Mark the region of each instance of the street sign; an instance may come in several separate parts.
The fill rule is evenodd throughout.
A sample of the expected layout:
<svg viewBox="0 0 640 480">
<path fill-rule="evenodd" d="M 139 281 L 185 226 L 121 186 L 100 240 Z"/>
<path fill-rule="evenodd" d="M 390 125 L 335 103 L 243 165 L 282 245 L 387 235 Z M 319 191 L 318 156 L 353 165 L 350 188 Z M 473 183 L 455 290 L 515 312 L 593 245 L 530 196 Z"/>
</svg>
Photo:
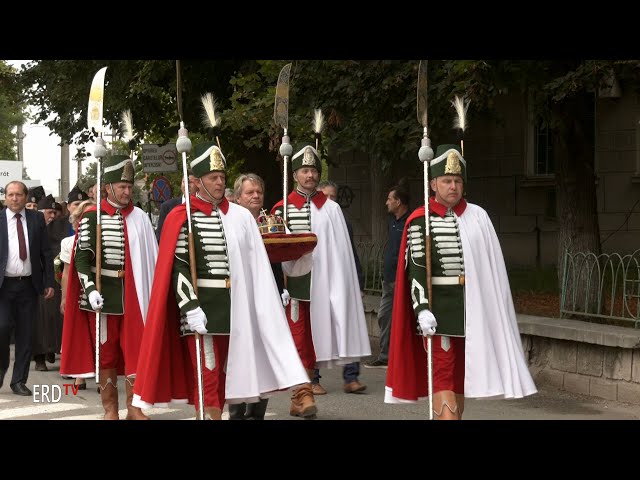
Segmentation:
<svg viewBox="0 0 640 480">
<path fill-rule="evenodd" d="M 5 200 L 5 193 L 4 189 L 6 185 L 10 182 L 15 180 L 22 181 L 23 162 L 19 161 L 4 160 L 0 160 L 0 200 Z"/>
<path fill-rule="evenodd" d="M 175 143 L 168 143 L 163 145 L 153 144 L 142 144 L 142 158 L 143 170 L 145 173 L 174 172 L 178 170 L 177 162 L 178 154 L 176 148 Z"/>
<path fill-rule="evenodd" d="M 151 191 L 153 200 L 158 203 L 166 201 L 172 198 L 172 189 L 169 181 L 165 176 L 160 176 L 154 180 Z"/>
</svg>

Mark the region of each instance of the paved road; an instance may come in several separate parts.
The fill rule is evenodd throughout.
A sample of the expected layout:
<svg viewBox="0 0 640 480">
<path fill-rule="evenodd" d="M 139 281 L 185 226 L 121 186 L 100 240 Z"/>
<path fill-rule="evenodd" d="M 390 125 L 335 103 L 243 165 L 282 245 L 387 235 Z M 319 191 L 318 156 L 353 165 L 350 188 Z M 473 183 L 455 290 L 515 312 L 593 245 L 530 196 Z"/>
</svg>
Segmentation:
<svg viewBox="0 0 640 480">
<path fill-rule="evenodd" d="M 640 418 L 640 405 L 609 401 L 573 394 L 543 387 L 538 394 L 524 399 L 506 401 L 502 400 L 468 400 L 464 418 L 470 420 L 522 420 L 545 419 L 629 420 Z M 364 394 L 346 394 L 342 391 L 341 369 L 322 370 L 322 383 L 329 392 L 326 396 L 316 397 L 319 409 L 318 420 L 426 420 L 426 404 L 412 405 L 388 405 L 383 403 L 383 394 L 386 369 L 363 369 L 361 380 L 369 386 Z M 98 420 L 103 414 L 100 399 L 93 380 L 88 381 L 89 388 L 74 395 L 70 390 L 68 395 L 64 395 L 64 387 L 60 388 L 62 395 L 59 402 L 34 402 L 45 399 L 38 397 L 21 397 L 13 394 L 9 388 L 10 370 L 0 391 L 0 419 Z M 34 385 L 61 385 L 73 381 L 61 379 L 58 372 L 59 357 L 55 365 L 49 364 L 50 372 L 35 372 L 33 362 L 28 385 L 34 391 Z M 195 414 L 192 406 L 176 406 L 169 409 L 144 410 L 154 420 L 192 420 Z M 303 420 L 288 416 L 289 403 L 288 394 L 284 393 L 271 398 L 267 412 L 267 420 Z M 124 388 L 120 388 L 121 419 L 126 415 Z M 124 380 L 120 379 L 119 385 L 123 387 Z M 42 393 L 42 386 L 37 389 Z M 223 418 L 228 416 L 225 411 Z"/>
</svg>

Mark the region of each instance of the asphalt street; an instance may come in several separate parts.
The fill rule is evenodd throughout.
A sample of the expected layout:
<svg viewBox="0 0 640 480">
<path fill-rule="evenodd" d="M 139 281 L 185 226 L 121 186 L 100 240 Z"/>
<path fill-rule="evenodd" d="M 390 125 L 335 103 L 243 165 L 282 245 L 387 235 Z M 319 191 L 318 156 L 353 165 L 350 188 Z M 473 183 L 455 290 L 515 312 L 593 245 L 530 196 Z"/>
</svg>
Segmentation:
<svg viewBox="0 0 640 480">
<path fill-rule="evenodd" d="M 574 394 L 549 388 L 540 388 L 538 393 L 527 398 L 514 400 L 484 400 L 470 399 L 466 401 L 464 420 L 634 420 L 640 418 L 640 405 L 623 403 Z M 24 397 L 13 394 L 9 386 L 13 362 L 0 391 L 0 419 L 31 420 L 101 420 L 103 411 L 94 381 L 89 379 L 87 390 L 74 393 L 70 387 L 66 388 L 62 385 L 74 383 L 59 376 L 59 355 L 55 364 L 48 364 L 49 372 L 35 372 L 33 361 L 27 386 L 38 395 Z M 368 386 L 363 394 L 347 394 L 343 392 L 341 368 L 322 370 L 321 382 L 329 394 L 315 397 L 319 410 L 316 421 L 329 420 L 425 420 L 427 416 L 426 402 L 413 405 L 388 405 L 383 402 L 386 369 L 361 369 L 361 381 Z M 304 421 L 289 415 L 289 393 L 280 393 L 270 399 L 265 420 L 285 420 Z M 166 409 L 144 410 L 154 420 L 187 420 L 196 418 L 193 406 L 176 405 Z M 126 415 L 124 380 L 120 378 L 120 415 L 123 419 Z M 42 395 L 47 389 L 49 393 L 48 398 Z M 224 419 L 228 417 L 225 407 Z"/>
</svg>

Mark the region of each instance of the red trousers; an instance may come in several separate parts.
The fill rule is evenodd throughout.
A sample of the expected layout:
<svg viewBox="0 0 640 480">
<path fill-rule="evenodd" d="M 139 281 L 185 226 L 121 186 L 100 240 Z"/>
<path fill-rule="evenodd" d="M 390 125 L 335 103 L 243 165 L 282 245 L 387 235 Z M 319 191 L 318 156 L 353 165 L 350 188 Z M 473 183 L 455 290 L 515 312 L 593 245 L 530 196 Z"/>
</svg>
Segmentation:
<svg viewBox="0 0 640 480">
<path fill-rule="evenodd" d="M 457 394 L 464 395 L 465 359 L 465 337 L 443 337 L 439 335 L 434 335 L 432 342 L 433 351 L 432 355 L 433 367 L 433 389 L 434 393 L 441 391 L 452 391 Z M 448 349 L 443 349 L 442 344 L 443 338 L 448 339 L 449 343 Z M 426 337 L 423 337 L 425 352 L 427 348 L 427 342 Z"/>
<path fill-rule="evenodd" d="M 307 369 L 315 369 L 316 357 L 312 336 L 310 313 L 310 302 L 304 301 L 298 301 L 298 316 L 297 320 L 292 320 L 292 305 L 294 301 L 293 299 L 286 308 L 286 315 L 293 339 L 303 366 Z"/>
<path fill-rule="evenodd" d="M 106 329 L 107 339 L 105 343 L 100 345 L 100 368 L 107 369 L 118 368 L 124 365 L 124 374 L 127 376 L 135 375 L 142 333 L 142 329 L 135 328 L 130 328 L 131 326 L 141 324 L 141 320 L 129 318 L 136 313 L 129 314 L 127 311 L 124 315 L 115 315 L 107 314 Z M 95 347 L 96 327 L 96 315 L 93 313 L 89 313 L 90 329 L 92 343 Z"/>
<path fill-rule="evenodd" d="M 201 349 L 203 380 L 204 399 L 205 407 L 216 407 L 222 410 L 224 406 L 225 402 L 226 364 L 228 355 L 229 343 L 229 335 L 201 335 L 200 345 Z M 198 390 L 197 367 L 197 360 L 195 342 L 195 335 L 189 335 L 186 339 L 195 375 L 194 386 L 195 390 L 194 394 L 196 411 L 200 409 Z M 211 342 L 212 340 L 215 360 L 215 367 L 210 371 L 205 365 L 205 354 L 203 342 Z"/>
</svg>

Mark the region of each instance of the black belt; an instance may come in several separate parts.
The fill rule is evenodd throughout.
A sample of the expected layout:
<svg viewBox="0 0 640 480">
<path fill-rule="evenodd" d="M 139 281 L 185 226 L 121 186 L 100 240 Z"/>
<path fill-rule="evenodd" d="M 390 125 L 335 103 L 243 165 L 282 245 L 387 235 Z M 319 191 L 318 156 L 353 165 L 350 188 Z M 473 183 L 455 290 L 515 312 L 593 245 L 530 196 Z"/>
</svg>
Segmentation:
<svg viewBox="0 0 640 480">
<path fill-rule="evenodd" d="M 18 277 L 5 276 L 5 280 L 8 279 L 21 281 L 22 280 L 26 280 L 31 278 L 31 275 L 27 275 L 29 276 L 16 276 Z"/>
</svg>

